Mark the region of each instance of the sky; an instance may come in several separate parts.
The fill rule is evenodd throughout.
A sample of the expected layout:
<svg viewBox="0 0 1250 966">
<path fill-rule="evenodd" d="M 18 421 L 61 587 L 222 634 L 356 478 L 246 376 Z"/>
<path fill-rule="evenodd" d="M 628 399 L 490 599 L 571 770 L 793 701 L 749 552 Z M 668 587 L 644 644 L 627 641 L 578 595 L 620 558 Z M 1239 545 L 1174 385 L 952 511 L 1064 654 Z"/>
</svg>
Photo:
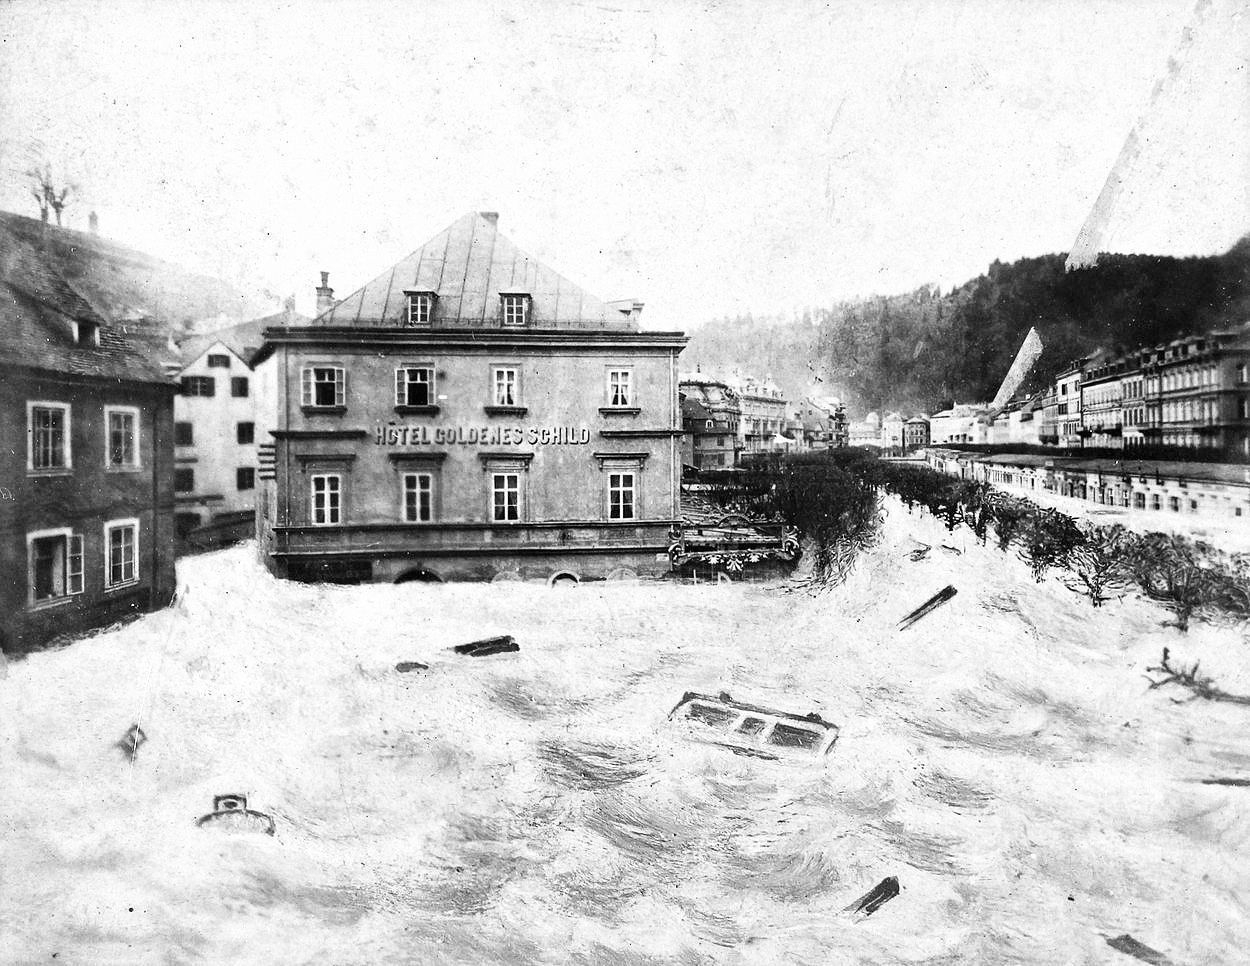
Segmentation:
<svg viewBox="0 0 1250 966">
<path fill-rule="evenodd" d="M 1182 255 L 1221 252 L 1250 228 L 1249 14 L 1246 0 L 962 0 L 679 2 L 672 0 L 232 3 L 0 1 L 0 207 L 38 216 L 22 175 L 34 160 L 49 161 L 56 177 L 77 184 L 66 224 L 82 228 L 94 209 L 105 236 L 312 310 L 317 273 L 326 269 L 340 298 L 381 272 L 468 210 L 498 210 L 503 233 L 601 298 L 641 298 L 647 328 L 686 329 L 726 314 L 769 312 L 968 280 L 994 261 L 1069 250 L 1135 127 L 1138 147 L 1118 170 L 1115 204 L 1099 227 L 1103 250 Z"/>
</svg>

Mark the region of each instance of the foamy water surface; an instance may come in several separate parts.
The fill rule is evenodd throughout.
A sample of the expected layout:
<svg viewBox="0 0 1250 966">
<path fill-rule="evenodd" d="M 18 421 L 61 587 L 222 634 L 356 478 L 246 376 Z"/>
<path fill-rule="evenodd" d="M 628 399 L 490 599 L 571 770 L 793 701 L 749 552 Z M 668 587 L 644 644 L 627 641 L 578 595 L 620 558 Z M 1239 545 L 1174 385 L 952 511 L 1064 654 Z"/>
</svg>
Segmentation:
<svg viewBox="0 0 1250 966">
<path fill-rule="evenodd" d="M 1196 625 L 1188 638 L 1160 625 L 1166 613 L 1134 599 L 1095 610 L 1052 580 L 1034 585 L 1024 564 L 891 504 L 883 540 L 844 586 L 816 594 L 770 585 L 433 585 L 314 587 L 273 581 L 244 547 L 182 561 L 180 603 L 124 628 L 10 664 L 0 687 L 1 959 L 7 962 L 112 963 L 1132 963 L 1105 940 L 1127 932 L 1181 964 L 1246 962 L 1250 788 L 1200 784 L 1207 777 L 1250 777 L 1250 707 L 1171 701 L 1184 692 L 1147 691 L 1143 672 L 1168 644 L 1182 660 L 1198 657 L 1226 690 L 1250 692 L 1246 639 L 1237 631 Z M 665 719 L 685 690 L 726 691 L 745 701 L 825 716 L 843 729 L 825 762 L 769 762 L 690 742 Z M 227 834 L 194 825 L 215 794 L 237 792 L 276 820 L 277 835 Z M 521 653 L 478 659 L 454 656 L 451 645 L 500 632 L 516 635 Z M 903 890 L 870 918 L 855 920 L 842 910 L 889 874 Z M 955 599 L 903 633 L 896 620 L 946 583 L 959 588 Z M 132 760 L 113 744 L 137 721 L 149 737 Z M 913 536 L 934 546 L 927 560 L 909 560 Z M 398 674 L 397 661 L 424 661 L 430 670 Z"/>
</svg>

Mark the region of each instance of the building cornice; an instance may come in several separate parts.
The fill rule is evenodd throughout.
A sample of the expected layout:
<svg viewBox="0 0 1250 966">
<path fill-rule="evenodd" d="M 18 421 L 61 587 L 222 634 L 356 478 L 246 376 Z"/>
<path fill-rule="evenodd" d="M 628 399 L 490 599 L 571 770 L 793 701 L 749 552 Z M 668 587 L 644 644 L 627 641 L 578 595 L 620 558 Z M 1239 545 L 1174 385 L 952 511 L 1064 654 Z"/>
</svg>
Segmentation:
<svg viewBox="0 0 1250 966">
<path fill-rule="evenodd" d="M 664 351 L 682 349 L 689 340 L 682 332 L 633 332 L 545 329 L 511 330 L 455 328 L 380 328 L 306 326 L 302 327 L 272 327 L 264 331 L 265 344 L 253 359 L 253 365 L 263 360 L 279 346 L 348 349 L 356 348 L 367 351 L 454 350 L 464 352 L 490 352 L 553 349 L 601 351 L 606 350 Z"/>
</svg>

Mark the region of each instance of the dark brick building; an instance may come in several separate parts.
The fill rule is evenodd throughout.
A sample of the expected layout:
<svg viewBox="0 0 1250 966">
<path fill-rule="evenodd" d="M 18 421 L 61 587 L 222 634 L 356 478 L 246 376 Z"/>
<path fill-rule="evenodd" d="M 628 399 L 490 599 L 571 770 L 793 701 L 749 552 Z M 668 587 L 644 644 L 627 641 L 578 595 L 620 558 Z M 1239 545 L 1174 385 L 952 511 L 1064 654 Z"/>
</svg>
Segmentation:
<svg viewBox="0 0 1250 966">
<path fill-rule="evenodd" d="M 49 227 L 31 219 L 0 213 L 0 559 L 5 577 L 0 582 L 0 644 L 8 654 L 36 648 L 51 637 L 106 624 L 126 615 L 165 606 L 174 594 L 173 513 L 173 399 L 176 389 L 148 347 L 127 336 L 99 308 L 95 294 L 74 275 L 91 276 L 96 247 L 91 236 Z"/>
</svg>

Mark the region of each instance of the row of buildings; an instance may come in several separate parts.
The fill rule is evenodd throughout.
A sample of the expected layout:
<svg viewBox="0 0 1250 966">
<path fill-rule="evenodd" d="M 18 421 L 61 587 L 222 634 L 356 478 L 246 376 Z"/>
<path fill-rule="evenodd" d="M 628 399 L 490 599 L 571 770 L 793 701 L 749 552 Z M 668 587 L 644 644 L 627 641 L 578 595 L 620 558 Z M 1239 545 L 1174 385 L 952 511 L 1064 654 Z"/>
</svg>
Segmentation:
<svg viewBox="0 0 1250 966">
<path fill-rule="evenodd" d="M 280 577 L 336 581 L 579 579 L 667 572 L 679 515 L 684 433 L 677 360 L 686 340 L 682 333 L 641 331 L 639 301 L 602 301 L 519 249 L 499 231 L 496 213 L 472 211 L 347 298 L 336 301 L 323 274 L 315 319 L 284 312 L 171 345 L 172 319 L 196 313 L 142 297 L 168 285 L 159 265 L 144 273 L 139 286 L 106 304 L 92 285 L 139 256 L 97 238 L 12 215 L 0 219 L 0 393 L 4 487 L 0 488 L 0 556 L 13 578 L 0 589 L 0 645 L 8 652 L 168 603 L 175 589 L 174 558 L 177 537 L 237 514 L 252 518 L 265 563 Z M 773 392 L 751 392 L 742 419 L 753 444 L 777 432 Z"/>
<path fill-rule="evenodd" d="M 1190 517 L 1228 527 L 1235 519 L 1250 518 L 1250 467 L 1234 464 L 1173 461 L 1068 457 L 1033 454 L 984 454 L 932 446 L 925 454 L 926 461 L 936 469 L 953 476 L 1022 491 L 1027 495 L 1050 494 L 1108 507 Z"/>
<path fill-rule="evenodd" d="M 682 375 L 679 386 L 683 431 L 683 465 L 695 470 L 717 470 L 738 468 L 745 458 L 764 453 L 792 453 L 846 444 L 847 423 L 844 409 L 837 399 L 808 396 L 792 405 L 770 378 L 760 381 L 752 377 L 719 377 L 696 372 Z"/>
</svg>

